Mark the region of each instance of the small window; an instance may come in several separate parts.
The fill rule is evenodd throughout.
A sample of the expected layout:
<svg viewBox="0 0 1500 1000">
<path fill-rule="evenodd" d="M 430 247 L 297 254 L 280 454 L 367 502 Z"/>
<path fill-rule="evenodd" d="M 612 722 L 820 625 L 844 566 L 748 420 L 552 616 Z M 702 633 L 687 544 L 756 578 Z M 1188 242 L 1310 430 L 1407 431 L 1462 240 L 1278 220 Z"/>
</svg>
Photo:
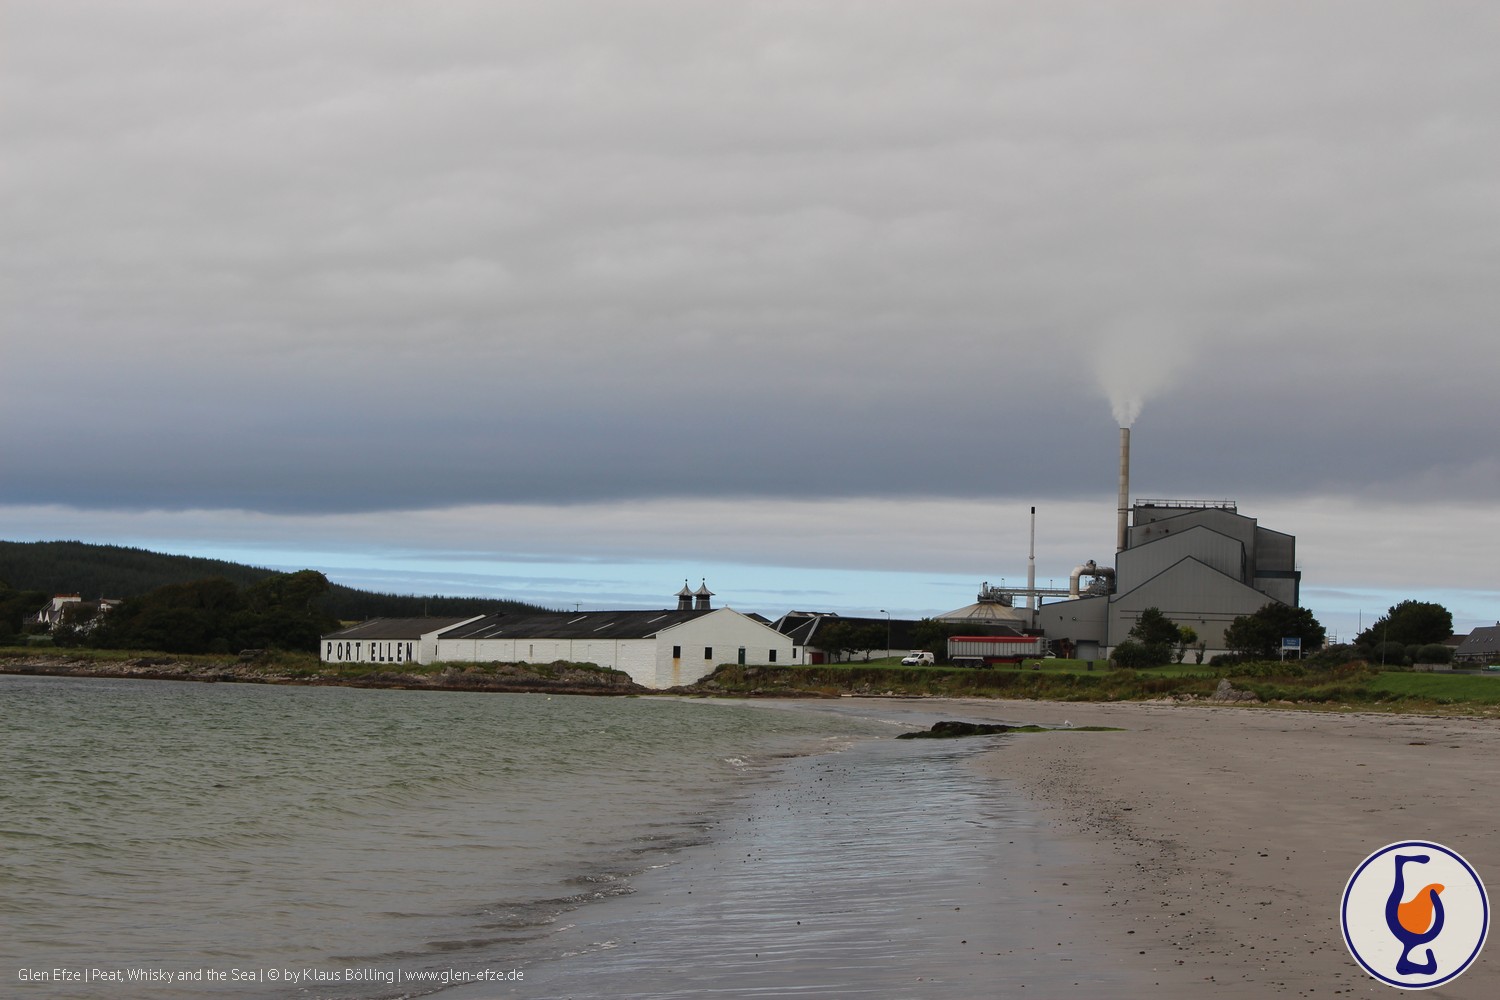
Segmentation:
<svg viewBox="0 0 1500 1000">
<path fill-rule="evenodd" d="M 775 663 L 777 658 L 777 652 L 774 648 L 769 651 L 769 657 L 768 662 Z"/>
<path fill-rule="evenodd" d="M 713 651 L 712 647 L 705 647 L 704 652 L 704 660 L 711 660 L 713 657 Z"/>
<path fill-rule="evenodd" d="M 672 659 L 681 659 L 681 645 L 674 645 L 672 648 Z"/>
</svg>

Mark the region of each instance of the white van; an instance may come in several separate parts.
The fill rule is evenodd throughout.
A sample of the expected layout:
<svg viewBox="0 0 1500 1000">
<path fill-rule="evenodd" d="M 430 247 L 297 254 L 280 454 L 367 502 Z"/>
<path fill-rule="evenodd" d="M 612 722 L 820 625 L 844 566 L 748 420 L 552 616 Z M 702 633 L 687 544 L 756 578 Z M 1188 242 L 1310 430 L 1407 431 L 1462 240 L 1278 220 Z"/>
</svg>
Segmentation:
<svg viewBox="0 0 1500 1000">
<path fill-rule="evenodd" d="M 899 662 L 903 665 L 933 665 L 935 661 L 933 653 L 921 650 L 911 651 L 911 652 Z"/>
</svg>

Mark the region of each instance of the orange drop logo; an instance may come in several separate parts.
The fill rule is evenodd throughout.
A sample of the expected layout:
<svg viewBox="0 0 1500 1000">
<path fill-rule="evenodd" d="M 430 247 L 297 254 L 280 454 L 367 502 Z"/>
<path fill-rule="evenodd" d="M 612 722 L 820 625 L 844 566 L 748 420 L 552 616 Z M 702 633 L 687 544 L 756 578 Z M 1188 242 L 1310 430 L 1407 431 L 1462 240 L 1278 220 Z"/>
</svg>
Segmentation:
<svg viewBox="0 0 1500 1000">
<path fill-rule="evenodd" d="M 1445 886 L 1435 883 L 1422 889 L 1412 900 L 1398 905 L 1398 920 L 1402 928 L 1413 934 L 1423 934 L 1430 930 L 1435 933 L 1441 930 L 1441 903 L 1438 896 Z"/>
<path fill-rule="evenodd" d="M 1441 845 L 1410 840 L 1386 846 L 1368 857 L 1354 872 L 1345 889 L 1340 916 L 1344 937 L 1353 957 L 1370 974 L 1388 985 L 1408 989 L 1428 988 L 1448 982 L 1468 968 L 1482 948 L 1488 929 L 1489 908 L 1484 886 L 1472 867 L 1460 855 Z"/>
</svg>

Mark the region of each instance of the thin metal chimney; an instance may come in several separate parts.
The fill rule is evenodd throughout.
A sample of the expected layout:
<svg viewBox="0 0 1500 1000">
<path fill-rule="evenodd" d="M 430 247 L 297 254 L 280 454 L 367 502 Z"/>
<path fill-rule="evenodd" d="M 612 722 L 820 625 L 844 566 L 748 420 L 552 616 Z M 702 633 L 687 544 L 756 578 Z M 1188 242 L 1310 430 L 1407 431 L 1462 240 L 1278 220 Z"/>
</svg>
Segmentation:
<svg viewBox="0 0 1500 1000">
<path fill-rule="evenodd" d="M 1117 551 L 1123 551 L 1127 546 L 1129 514 L 1129 475 L 1130 431 L 1129 427 L 1120 427 L 1120 456 L 1119 489 L 1117 513 Z"/>
<path fill-rule="evenodd" d="M 1027 595 L 1028 609 L 1030 616 L 1030 624 L 1032 628 L 1036 628 L 1039 603 L 1036 593 L 1035 580 L 1035 542 L 1036 506 L 1031 506 L 1030 547 L 1028 561 L 1028 574 Z"/>
</svg>

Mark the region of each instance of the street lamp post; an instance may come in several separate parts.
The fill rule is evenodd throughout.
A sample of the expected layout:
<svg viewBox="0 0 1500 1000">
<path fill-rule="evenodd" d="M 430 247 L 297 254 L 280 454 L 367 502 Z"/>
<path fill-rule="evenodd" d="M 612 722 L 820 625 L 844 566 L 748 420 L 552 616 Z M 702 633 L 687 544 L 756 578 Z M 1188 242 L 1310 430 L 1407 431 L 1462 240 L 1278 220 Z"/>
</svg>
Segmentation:
<svg viewBox="0 0 1500 1000">
<path fill-rule="evenodd" d="M 881 608 L 880 613 L 885 614 L 887 618 L 887 655 L 889 655 L 891 647 L 891 619 L 890 612 Z"/>
</svg>

